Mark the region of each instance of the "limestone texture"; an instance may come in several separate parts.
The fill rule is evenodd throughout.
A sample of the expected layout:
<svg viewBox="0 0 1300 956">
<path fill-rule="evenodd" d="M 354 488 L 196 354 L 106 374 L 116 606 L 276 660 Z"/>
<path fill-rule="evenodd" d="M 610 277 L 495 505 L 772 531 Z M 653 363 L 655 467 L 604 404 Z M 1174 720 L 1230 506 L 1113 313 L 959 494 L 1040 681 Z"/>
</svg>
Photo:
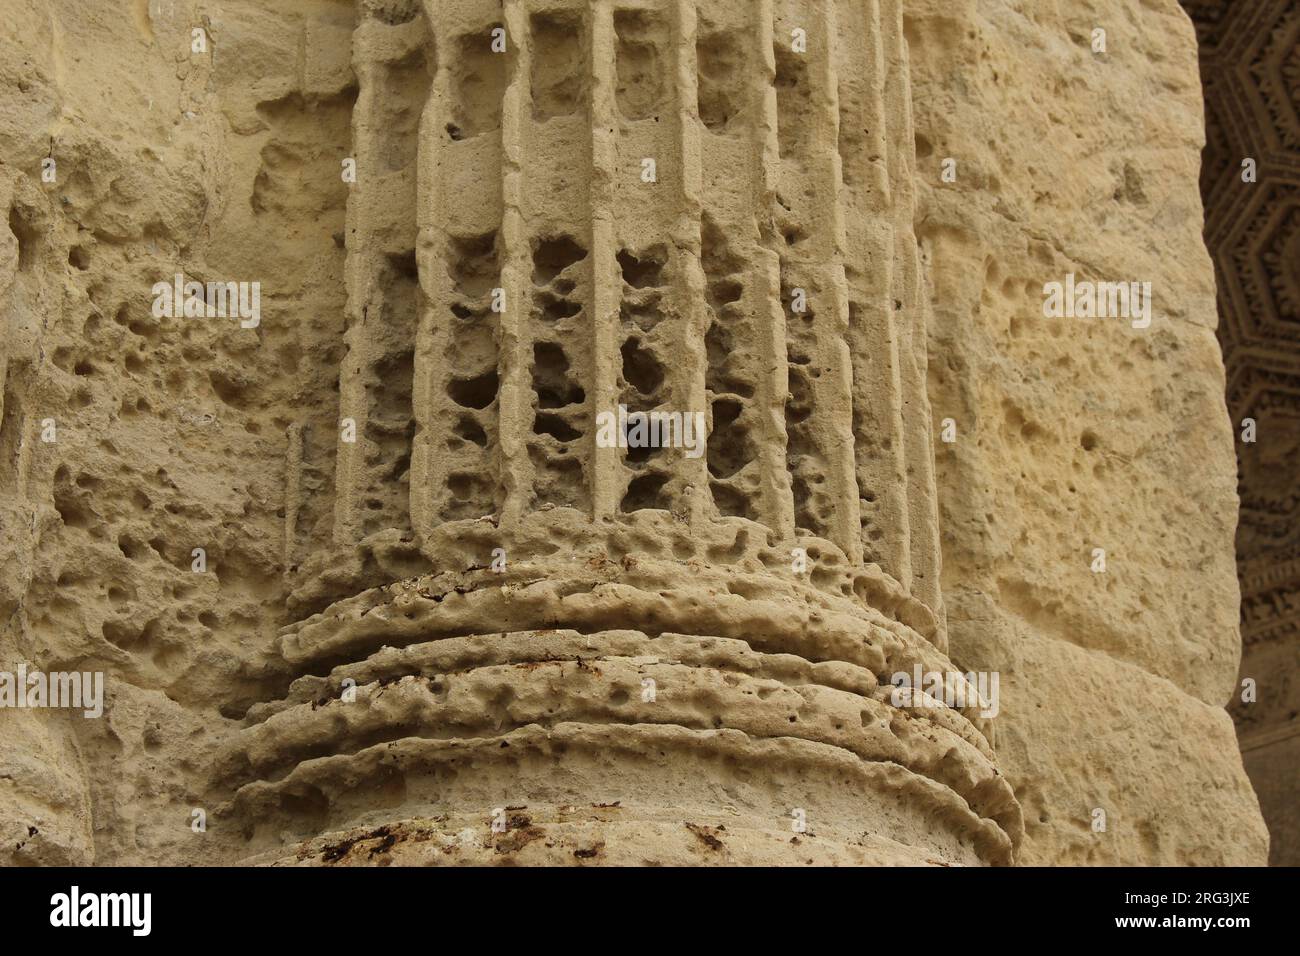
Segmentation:
<svg viewBox="0 0 1300 956">
<path fill-rule="evenodd" d="M 105 714 L 0 707 L 0 860 L 12 865 L 739 864 L 823 865 L 1264 864 L 1269 843 L 1226 710 L 1240 661 L 1236 470 L 1197 175 L 1204 130 L 1194 28 L 1175 0 L 503 0 L 0 0 L 0 482 L 0 668 L 105 674 Z M 1044 317 L 1043 289 L 1067 275 L 1153 285 L 1153 323 Z M 180 283 L 257 284 L 258 315 L 171 315 L 158 297 Z M 644 446 L 607 416 L 676 415 L 675 440 Z M 942 687 L 899 692 L 898 674 L 942 674 Z M 1001 676 L 997 701 L 976 694 L 980 673 Z"/>
</svg>

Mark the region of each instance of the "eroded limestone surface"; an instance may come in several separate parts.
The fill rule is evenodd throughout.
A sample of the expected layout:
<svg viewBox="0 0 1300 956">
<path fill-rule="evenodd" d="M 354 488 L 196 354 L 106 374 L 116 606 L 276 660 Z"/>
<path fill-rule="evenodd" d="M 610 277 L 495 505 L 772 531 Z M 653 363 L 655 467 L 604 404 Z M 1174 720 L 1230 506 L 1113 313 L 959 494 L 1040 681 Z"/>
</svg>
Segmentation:
<svg viewBox="0 0 1300 956">
<path fill-rule="evenodd" d="M 47 711 L 7 712 L 0 742 L 0 831 L 8 863 L 768 863 L 1261 862 L 1265 839 L 1223 708 L 1236 663 L 1232 461 L 1194 179 L 1199 118 L 1191 28 L 1172 1 L 1067 14 L 1016 0 L 735 0 L 333 0 L 103 3 L 1 3 L 0 161 L 4 413 L 0 431 L 1 665 L 106 671 L 110 698 L 100 721 Z M 1028 289 L 1106 266 L 1156 283 L 1163 312 L 1148 334 L 1043 319 Z M 261 321 L 155 317 L 150 289 L 174 276 L 262 283 Z M 703 448 L 623 448 L 598 441 L 598 415 L 619 408 L 704 415 Z M 1141 86 L 1173 115 L 1159 145 L 1137 117 L 1095 144 L 1089 175 L 1070 181 L 1074 135 L 1094 135 L 1095 97 Z M 1001 711 L 899 702 L 890 675 L 1001 671 Z M 1130 48 L 1098 63 L 1070 37 L 1100 16 Z M 1075 63 L 1075 80 L 1045 91 L 1035 56 Z M 1112 573 L 1090 575 L 1087 554 L 1098 540 L 1112 548 Z M 955 417 L 962 438 L 949 447 L 931 434 L 941 418 Z M 958 182 L 939 186 L 939 158 L 962 156 Z M 1108 831 L 1090 830 L 1093 808 L 1108 808 Z"/>
</svg>

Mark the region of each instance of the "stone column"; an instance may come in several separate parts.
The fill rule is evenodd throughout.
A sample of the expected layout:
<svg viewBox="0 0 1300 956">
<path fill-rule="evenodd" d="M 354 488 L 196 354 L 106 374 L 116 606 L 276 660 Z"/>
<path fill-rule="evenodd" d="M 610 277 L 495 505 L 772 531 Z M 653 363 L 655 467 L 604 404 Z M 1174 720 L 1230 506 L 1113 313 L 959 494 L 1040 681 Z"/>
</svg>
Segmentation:
<svg viewBox="0 0 1300 956">
<path fill-rule="evenodd" d="M 378 839 L 403 862 L 479 862 L 509 854 L 522 862 L 1009 863 L 1022 830 L 1019 804 L 998 771 L 980 706 L 917 706 L 891 692 L 895 672 L 956 672 L 946 657 L 925 366 L 926 295 L 912 227 L 913 136 L 900 0 L 425 0 L 421 19 L 412 3 L 365 1 L 355 40 L 357 178 L 348 224 L 349 351 L 341 377 L 341 416 L 356 424 L 356 441 L 340 441 L 334 553 L 305 561 L 279 652 L 294 681 L 282 699 L 259 704 L 215 774 L 245 832 L 249 859 L 301 858 L 333 863 Z M 601 417 L 620 408 L 704 417 L 699 447 L 622 447 L 602 441 Z M 414 60 L 427 67 L 428 90 L 414 150 L 387 120 L 412 91 L 392 78 Z M 399 201 L 414 184 L 414 223 Z"/>
</svg>

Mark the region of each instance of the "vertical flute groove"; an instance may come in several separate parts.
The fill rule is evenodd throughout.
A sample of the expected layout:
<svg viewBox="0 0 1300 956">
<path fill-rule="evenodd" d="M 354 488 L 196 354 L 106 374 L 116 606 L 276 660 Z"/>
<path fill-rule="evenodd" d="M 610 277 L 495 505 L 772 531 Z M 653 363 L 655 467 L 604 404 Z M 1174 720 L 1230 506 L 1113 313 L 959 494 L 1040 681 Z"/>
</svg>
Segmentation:
<svg viewBox="0 0 1300 956">
<path fill-rule="evenodd" d="M 900 366 L 892 285 L 894 270 L 894 231 L 887 150 L 884 53 L 878 0 L 837 0 L 838 35 L 865 37 L 864 44 L 842 44 L 839 86 L 841 178 L 845 212 L 845 261 L 850 310 L 849 335 L 853 373 L 854 427 L 864 560 L 876 563 L 906 586 L 911 581 L 910 523 L 904 450 Z"/>
<path fill-rule="evenodd" d="M 821 271 L 826 284 L 829 317 L 815 320 L 820 345 L 830 365 L 829 374 L 818 381 L 818 391 L 827 398 L 822 408 L 835 410 L 834 417 L 824 423 L 828 430 L 826 446 L 833 500 L 833 539 L 851 563 L 858 564 L 862 558 L 860 503 L 854 455 L 855 441 L 852 418 L 852 365 L 848 341 L 849 305 L 845 263 L 845 212 L 843 203 L 841 159 L 837 150 L 827 150 L 816 171 L 816 192 L 831 197 L 828 215 L 817 216 L 814 226 L 832 251 L 829 257 L 817 257 L 827 264 Z M 834 0 L 819 0 L 817 6 L 824 45 L 819 76 L 821 87 L 813 98 L 819 107 L 819 120 L 826 142 L 839 142 L 840 121 L 837 59 L 840 47 Z"/>
<path fill-rule="evenodd" d="M 419 310 L 415 258 L 417 235 L 415 211 L 417 136 L 405 135 L 416 123 L 428 94 L 421 81 L 425 74 L 427 36 L 423 20 L 394 26 L 366 16 L 354 35 L 353 64 L 359 87 L 353 118 L 355 180 L 350 187 L 347 208 L 345 279 L 347 294 L 347 354 L 340 372 L 340 418 L 355 422 L 355 442 L 352 428 L 340 428 L 335 507 L 335 541 L 348 545 L 376 531 L 393 528 L 406 532 L 411 528 L 410 461 L 414 425 L 413 368 Z"/>
<path fill-rule="evenodd" d="M 851 380 L 847 343 L 848 313 L 841 259 L 838 155 L 814 148 L 839 134 L 831 17 L 827 0 L 809 6 L 782 0 L 776 6 L 775 48 L 779 166 L 774 214 L 781 271 L 781 298 L 786 310 L 789 387 L 786 405 L 787 461 L 791 476 L 796 526 L 807 533 L 830 540 L 854 561 L 861 554 L 851 412 Z"/>
</svg>

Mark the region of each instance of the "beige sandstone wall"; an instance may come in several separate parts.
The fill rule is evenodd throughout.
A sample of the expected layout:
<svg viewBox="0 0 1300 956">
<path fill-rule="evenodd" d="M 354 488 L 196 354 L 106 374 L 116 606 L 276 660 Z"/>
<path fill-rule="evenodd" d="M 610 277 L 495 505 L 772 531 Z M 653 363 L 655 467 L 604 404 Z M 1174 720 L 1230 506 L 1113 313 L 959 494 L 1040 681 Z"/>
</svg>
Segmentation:
<svg viewBox="0 0 1300 956">
<path fill-rule="evenodd" d="M 340 0 L 0 4 L 0 195 L 11 229 L 0 231 L 0 356 L 5 378 L 0 470 L 0 665 L 109 671 L 108 713 L 98 722 L 44 712 L 0 713 L 0 840 L 8 863 L 228 862 L 351 820 L 355 837 L 304 844 L 299 858 L 338 863 L 361 837 L 396 861 L 463 860 L 803 861 L 769 824 L 791 780 L 858 781 L 810 789 L 824 836 L 809 858 L 838 862 L 964 861 L 1039 863 L 1263 863 L 1267 841 L 1225 711 L 1238 661 L 1234 469 L 1196 180 L 1201 124 L 1193 31 L 1174 3 L 906 2 L 909 64 L 892 52 L 894 76 L 912 76 L 916 173 L 897 79 L 887 144 L 895 216 L 911 202 L 930 301 L 928 396 L 905 414 L 917 433 L 952 417 L 959 440 L 935 445 L 943 600 L 898 567 L 856 563 L 849 540 L 828 543 L 831 568 L 807 587 L 780 571 L 797 516 L 745 543 L 726 522 L 694 511 L 598 539 L 567 517 L 521 525 L 509 545 L 529 555 L 510 578 L 529 595 L 503 607 L 471 567 L 491 550 L 496 525 L 415 545 L 391 528 L 357 552 L 366 489 L 380 497 L 374 511 L 426 522 L 386 444 L 335 474 L 336 419 L 351 395 L 410 405 L 412 392 L 377 393 L 348 361 L 371 361 L 381 384 L 401 376 L 403 349 L 359 327 L 358 270 L 380 270 L 384 315 L 413 321 L 415 273 L 429 261 L 415 237 L 417 131 L 432 59 L 415 20 L 368 80 L 353 71 L 354 4 Z M 957 757 L 946 758 L 895 713 L 896 739 L 874 736 L 841 730 L 893 665 L 914 657 L 939 666 L 945 607 L 950 658 L 960 669 L 1002 672 L 1001 714 L 990 726 L 955 716 L 935 733 Z M 275 276 L 260 329 L 157 322 L 149 314 L 151 283 L 178 270 L 200 277 Z M 655 673 L 692 691 L 659 736 L 620 737 L 618 729 L 536 731 L 560 696 L 595 722 L 611 722 L 610 695 L 646 673 L 647 634 L 657 628 Z M 1151 329 L 1042 318 L 1041 285 L 1067 273 L 1153 282 L 1157 316 Z M 454 720 L 505 735 L 521 758 L 403 744 L 345 766 L 316 763 L 282 785 L 295 761 L 363 745 L 388 726 L 430 727 Z M 337 169 L 363 135 L 393 179 L 352 212 Z M 348 674 L 374 690 L 368 717 L 316 710 Z M 620 817 L 615 806 L 572 807 L 571 792 L 598 794 L 592 803 L 709 806 L 713 815 Z M 511 835 L 477 834 L 506 780 L 523 792 Z M 378 646 L 452 616 L 456 638 L 394 656 Z M 855 765 L 844 753 L 880 754 L 928 774 L 924 782 Z M 600 657 L 597 677 L 575 664 L 539 686 L 527 654 L 550 662 Z M 230 823 L 197 838 L 187 826 L 192 806 Z M 1109 54 L 1094 57 L 1085 41 L 1095 23 L 1109 28 Z M 975 842 L 932 831 L 964 827 L 974 805 L 982 831 Z M 785 706 L 805 717 L 819 750 L 788 729 Z M 251 769 L 266 775 L 233 800 L 222 788 Z M 514 633 L 491 647 L 464 635 L 497 625 Z M 479 769 L 438 790 L 427 781 L 463 764 Z M 435 678 L 468 662 L 474 677 L 444 688 Z M 211 35 L 211 55 L 189 53 L 194 26 Z M 205 547 L 213 573 L 191 574 L 191 548 Z M 55 446 L 33 439 L 43 418 L 57 418 Z M 58 183 L 40 183 L 41 158 L 57 158 Z M 1093 547 L 1107 549 L 1108 574 L 1090 573 Z M 364 588 L 406 577 L 410 586 L 352 597 Z M 939 164 L 957 158 L 958 182 L 941 184 Z M 716 641 L 703 656 L 674 630 Z M 558 531 L 573 560 L 547 559 Z M 719 759 L 737 775 L 710 790 Z M 418 475 L 440 475 L 437 457 L 416 463 Z M 760 502 L 790 493 L 767 478 Z M 1106 810 L 1107 832 L 1091 832 L 1093 809 Z M 429 685 L 387 685 L 414 671 Z"/>
</svg>

